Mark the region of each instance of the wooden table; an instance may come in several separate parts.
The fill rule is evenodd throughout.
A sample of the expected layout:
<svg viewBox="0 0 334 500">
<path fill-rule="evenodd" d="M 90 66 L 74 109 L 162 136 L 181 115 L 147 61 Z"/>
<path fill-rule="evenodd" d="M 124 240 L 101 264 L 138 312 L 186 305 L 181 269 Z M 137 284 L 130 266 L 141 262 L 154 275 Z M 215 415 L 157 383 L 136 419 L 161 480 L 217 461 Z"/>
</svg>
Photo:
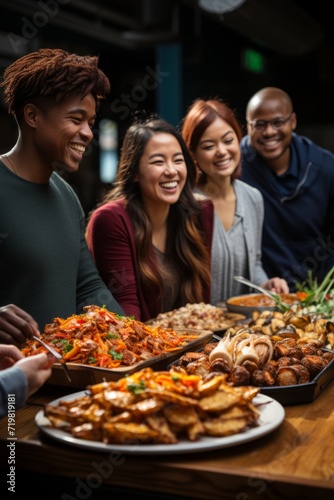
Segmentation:
<svg viewBox="0 0 334 500">
<path fill-rule="evenodd" d="M 74 485 L 84 485 L 96 494 L 99 488 L 109 489 L 124 487 L 152 493 L 152 498 L 159 498 L 159 494 L 170 495 L 179 495 L 183 498 L 219 500 L 226 499 L 242 500 L 269 499 L 317 500 L 334 498 L 334 383 L 332 382 L 313 403 L 286 407 L 286 417 L 282 425 L 273 432 L 252 442 L 211 452 L 170 456 L 125 456 L 85 450 L 61 443 L 41 434 L 35 424 L 34 417 L 44 404 L 68 393 L 68 389 L 47 385 L 29 400 L 28 404 L 16 413 L 16 431 L 15 452 L 16 482 L 23 482 L 19 475 L 36 474 L 38 486 L 43 474 L 71 479 L 73 487 L 71 495 L 57 497 L 62 499 L 87 498 L 98 498 L 74 489 Z M 7 418 L 0 420 L 0 460 L 2 473 L 7 475 L 9 471 L 8 460 L 9 456 Z M 26 494 L 28 486 L 26 482 L 24 491 Z"/>
</svg>

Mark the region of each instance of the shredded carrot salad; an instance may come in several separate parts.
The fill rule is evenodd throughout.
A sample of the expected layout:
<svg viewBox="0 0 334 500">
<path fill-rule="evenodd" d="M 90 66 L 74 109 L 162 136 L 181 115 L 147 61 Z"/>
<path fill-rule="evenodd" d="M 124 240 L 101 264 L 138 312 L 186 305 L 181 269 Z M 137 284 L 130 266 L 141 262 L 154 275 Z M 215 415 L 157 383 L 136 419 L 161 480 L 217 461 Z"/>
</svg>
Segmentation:
<svg viewBox="0 0 334 500">
<path fill-rule="evenodd" d="M 171 371 L 161 371 L 155 372 L 150 368 L 145 368 L 125 377 L 110 385 L 110 387 L 116 390 L 127 392 L 139 393 L 146 389 L 170 390 L 180 394 L 187 394 L 198 390 L 198 387 L 201 382 L 201 377 L 197 375 L 193 375 L 183 374 Z M 100 390 L 107 385 L 103 382 L 89 387 L 93 394 L 100 391 Z"/>
<path fill-rule="evenodd" d="M 136 364 L 151 358 L 180 349 L 198 337 L 200 333 L 190 334 L 186 332 L 178 332 L 158 326 L 149 326 L 130 317 L 120 316 L 103 308 L 93 305 L 84 307 L 84 313 L 80 315 L 73 315 L 65 319 L 56 317 L 51 324 L 46 325 L 42 337 L 45 342 L 51 345 L 62 355 L 65 361 L 112 369 Z M 35 340 L 28 340 L 21 350 L 26 357 L 47 350 Z"/>
</svg>

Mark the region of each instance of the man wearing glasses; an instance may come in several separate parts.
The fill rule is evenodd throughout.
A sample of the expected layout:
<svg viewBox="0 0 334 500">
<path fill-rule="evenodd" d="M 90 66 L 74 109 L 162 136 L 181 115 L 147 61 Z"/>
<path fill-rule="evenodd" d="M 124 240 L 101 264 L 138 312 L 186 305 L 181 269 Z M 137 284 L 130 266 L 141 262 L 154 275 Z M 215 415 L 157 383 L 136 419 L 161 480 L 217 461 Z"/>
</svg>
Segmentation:
<svg viewBox="0 0 334 500">
<path fill-rule="evenodd" d="M 242 140 L 242 180 L 259 189 L 263 195 L 265 207 L 262 248 L 262 259 L 264 268 L 268 275 L 281 277 L 287 280 L 291 291 L 296 290 L 296 284 L 306 280 L 310 271 L 320 284 L 326 274 L 334 266 L 334 154 L 320 147 L 306 137 L 296 134 L 297 119 L 290 96 L 280 88 L 266 87 L 253 94 L 246 107 L 247 134 Z"/>
</svg>

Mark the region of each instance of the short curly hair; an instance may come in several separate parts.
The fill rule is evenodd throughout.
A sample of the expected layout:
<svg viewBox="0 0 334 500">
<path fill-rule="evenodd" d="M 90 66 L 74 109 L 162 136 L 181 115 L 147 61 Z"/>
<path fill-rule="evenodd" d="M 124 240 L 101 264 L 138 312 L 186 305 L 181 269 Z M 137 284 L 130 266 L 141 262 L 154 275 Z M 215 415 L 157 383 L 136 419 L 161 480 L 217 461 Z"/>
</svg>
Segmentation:
<svg viewBox="0 0 334 500">
<path fill-rule="evenodd" d="M 41 49 L 35 52 L 30 53 L 14 61 L 4 72 L 4 79 L 1 85 L 4 89 L 5 101 L 8 105 L 8 112 L 18 118 L 19 118 L 25 104 L 30 102 L 42 104 L 44 97 L 46 102 L 56 104 L 70 97 L 85 95 L 92 93 L 98 105 L 102 99 L 106 98 L 110 90 L 109 80 L 102 70 L 98 68 L 99 56 L 81 56 L 59 49 Z"/>
</svg>

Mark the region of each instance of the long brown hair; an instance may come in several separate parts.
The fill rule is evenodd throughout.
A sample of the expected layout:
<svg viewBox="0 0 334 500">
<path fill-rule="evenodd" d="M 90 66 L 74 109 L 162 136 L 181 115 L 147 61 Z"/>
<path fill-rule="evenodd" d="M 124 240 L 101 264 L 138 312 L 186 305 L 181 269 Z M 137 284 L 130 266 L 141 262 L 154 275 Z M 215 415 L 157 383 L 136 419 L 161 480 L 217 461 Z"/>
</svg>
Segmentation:
<svg viewBox="0 0 334 500">
<path fill-rule="evenodd" d="M 203 290 L 211 282 L 210 267 L 210 257 L 207 244 L 203 238 L 203 224 L 200 206 L 193 194 L 196 178 L 196 167 L 180 133 L 169 123 L 154 115 L 145 119 L 136 118 L 134 122 L 128 129 L 123 140 L 117 175 L 114 186 L 105 196 L 100 204 L 104 204 L 111 200 L 124 198 L 126 208 L 131 218 L 134 227 L 138 264 L 143 285 L 149 288 L 158 289 L 162 292 L 162 278 L 153 273 L 150 264 L 155 258 L 152 246 L 152 225 L 141 199 L 141 193 L 135 178 L 138 172 L 140 159 L 148 140 L 157 133 L 167 133 L 173 135 L 180 144 L 187 168 L 187 179 L 179 199 L 175 204 L 171 205 L 167 222 L 167 244 L 166 251 L 176 267 L 182 278 L 177 302 L 184 305 L 188 302 L 201 302 L 203 298 Z"/>
<path fill-rule="evenodd" d="M 218 117 L 228 123 L 234 131 L 240 143 L 243 135 L 241 127 L 234 111 L 225 103 L 217 98 L 215 99 L 207 99 L 209 100 L 199 99 L 195 100 L 189 108 L 182 124 L 182 135 L 189 150 L 194 154 L 201 138 L 205 131 L 216 119 Z M 205 185 L 207 180 L 205 172 L 201 171 L 198 181 L 199 185 Z M 241 161 L 232 175 L 232 179 L 239 178 L 241 174 Z"/>
</svg>

